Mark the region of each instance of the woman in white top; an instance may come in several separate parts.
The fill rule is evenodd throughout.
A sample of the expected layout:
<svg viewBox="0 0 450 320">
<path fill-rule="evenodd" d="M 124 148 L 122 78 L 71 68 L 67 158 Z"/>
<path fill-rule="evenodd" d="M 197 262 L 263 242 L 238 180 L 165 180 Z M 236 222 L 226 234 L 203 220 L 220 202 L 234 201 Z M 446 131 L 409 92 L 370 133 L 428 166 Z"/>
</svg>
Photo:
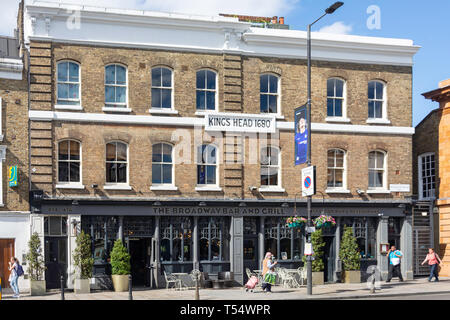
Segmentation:
<svg viewBox="0 0 450 320">
<path fill-rule="evenodd" d="M 14 293 L 13 297 L 16 298 L 20 296 L 18 284 L 18 279 L 19 277 L 17 273 L 19 263 L 16 257 L 11 257 L 9 264 L 9 268 L 10 274 L 9 280 Z"/>
</svg>

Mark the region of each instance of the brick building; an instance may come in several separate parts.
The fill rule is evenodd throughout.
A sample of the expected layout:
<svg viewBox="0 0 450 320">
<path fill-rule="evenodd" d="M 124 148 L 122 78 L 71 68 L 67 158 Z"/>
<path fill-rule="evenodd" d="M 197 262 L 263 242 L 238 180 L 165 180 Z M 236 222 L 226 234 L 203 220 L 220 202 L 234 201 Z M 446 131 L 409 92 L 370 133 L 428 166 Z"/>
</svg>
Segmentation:
<svg viewBox="0 0 450 320">
<path fill-rule="evenodd" d="M 9 276 L 8 263 L 11 257 L 16 256 L 22 264 L 24 255 L 27 251 L 27 242 L 29 238 L 29 221 L 30 217 L 29 194 L 28 137 L 28 83 L 26 63 L 26 51 L 22 51 L 23 47 L 22 43 L 23 35 L 18 33 L 13 37 L 0 36 L 0 164 L 0 275 L 2 287 L 9 287 Z M 28 282 L 22 276 L 19 280 L 19 288 L 28 287 Z M 19 14 L 19 25 L 23 16 Z M 23 267 L 26 271 L 26 262 Z"/>
<path fill-rule="evenodd" d="M 438 214 L 434 223 L 436 226 L 435 240 L 433 246 L 440 255 L 444 263 L 441 270 L 440 275 L 445 276 L 450 276 L 450 269 L 448 265 L 450 254 L 447 247 L 450 243 L 449 236 L 449 228 L 448 224 L 449 218 L 449 164 L 448 152 L 449 134 L 449 121 L 448 112 L 450 105 L 450 79 L 439 82 L 439 88 L 422 94 L 425 98 L 439 103 L 439 108 L 431 112 L 422 122 L 424 124 L 422 128 L 417 128 L 423 138 L 417 145 L 422 147 L 423 154 L 418 156 L 419 161 L 418 171 L 419 179 L 418 183 L 419 187 L 419 196 L 427 197 L 431 200 L 435 200 L 438 210 L 436 210 Z M 428 138 L 427 144 L 424 142 L 426 134 Z M 425 167 L 421 167 L 420 164 L 425 164 Z"/>
<path fill-rule="evenodd" d="M 109 252 L 115 239 L 123 239 L 132 255 L 134 282 L 141 285 L 164 285 L 163 272 L 188 272 L 198 267 L 215 278 L 220 271 L 232 271 L 237 281 L 243 284 L 246 268 L 258 269 L 265 252 L 271 250 L 285 267 L 296 268 L 302 265 L 304 235 L 285 226 L 286 216 L 306 215 L 306 199 L 301 197 L 300 166 L 294 166 L 294 109 L 306 102 L 306 31 L 254 27 L 236 18 L 174 15 L 153 12 L 70 6 L 35 1 L 25 7 L 25 32 L 31 60 L 30 141 L 32 204 L 32 230 L 39 232 L 43 240 L 62 252 L 47 272 L 47 286 L 55 286 L 59 269 L 71 274 L 71 253 L 76 235 L 81 228 L 93 236 L 95 286 L 106 286 L 110 273 Z M 418 49 L 411 40 L 374 38 L 313 33 L 312 98 L 312 163 L 317 166 L 317 195 L 313 200 L 313 217 L 324 212 L 338 219 L 336 227 L 325 230 L 325 281 L 337 281 L 340 269 L 338 257 L 340 236 L 345 224 L 354 228 L 363 258 L 362 270 L 377 263 L 384 278 L 387 273 L 387 262 L 380 251 L 381 243 L 394 243 L 405 252 L 403 271 L 405 278 L 412 278 L 411 215 L 412 153 L 412 57 Z"/>
</svg>

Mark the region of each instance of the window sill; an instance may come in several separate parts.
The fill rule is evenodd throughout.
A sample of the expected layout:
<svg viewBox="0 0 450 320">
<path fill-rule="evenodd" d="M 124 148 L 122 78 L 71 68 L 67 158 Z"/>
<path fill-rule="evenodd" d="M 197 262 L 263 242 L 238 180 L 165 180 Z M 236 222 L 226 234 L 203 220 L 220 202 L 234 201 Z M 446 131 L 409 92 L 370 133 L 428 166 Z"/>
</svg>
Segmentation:
<svg viewBox="0 0 450 320">
<path fill-rule="evenodd" d="M 368 124 L 391 124 L 391 122 L 387 119 L 383 119 L 379 118 L 381 119 L 367 119 L 366 122 Z"/>
<path fill-rule="evenodd" d="M 197 116 L 204 116 L 208 114 L 214 113 L 218 113 L 217 112 L 216 110 L 211 110 L 207 111 L 196 111 L 195 114 Z"/>
<path fill-rule="evenodd" d="M 348 118 L 340 117 L 326 117 L 325 120 L 327 122 L 332 122 L 345 123 L 349 123 L 352 121 Z"/>
<path fill-rule="evenodd" d="M 222 191 L 222 189 L 221 187 L 213 186 L 203 186 L 201 187 L 195 187 L 195 191 L 206 192 L 218 192 Z"/>
<path fill-rule="evenodd" d="M 126 184 L 120 185 L 122 184 L 114 184 L 110 185 L 105 185 L 103 188 L 103 189 L 108 190 L 132 190 L 132 187 Z"/>
<path fill-rule="evenodd" d="M 277 120 L 283 120 L 286 118 L 282 115 L 276 114 L 275 117 Z"/>
<path fill-rule="evenodd" d="M 372 190 L 367 190 L 366 193 L 369 194 L 389 194 L 391 193 L 390 190 L 382 189 L 370 189 Z"/>
<path fill-rule="evenodd" d="M 350 190 L 344 189 L 327 189 L 326 188 L 325 193 L 328 193 L 333 194 L 331 193 L 340 194 L 350 194 L 351 192 Z"/>
<path fill-rule="evenodd" d="M 56 187 L 58 189 L 85 189 L 85 186 L 81 184 L 56 184 L 55 188 Z"/>
<path fill-rule="evenodd" d="M 106 107 L 106 106 L 102 108 L 102 111 L 107 112 L 113 112 L 126 113 L 130 113 L 132 110 L 129 108 L 113 107 Z"/>
<path fill-rule="evenodd" d="M 177 191 L 178 189 L 178 187 L 170 185 L 155 185 L 150 187 L 150 190 L 155 191 Z"/>
<path fill-rule="evenodd" d="M 54 108 L 58 110 L 64 110 L 79 111 L 83 110 L 83 107 L 78 105 L 54 105 Z"/>
<path fill-rule="evenodd" d="M 155 108 L 151 108 L 150 110 L 149 108 L 149 113 L 156 114 L 178 114 L 178 112 L 177 110 L 169 109 L 159 108 L 161 109 Z"/>
<path fill-rule="evenodd" d="M 257 190 L 260 192 L 274 192 L 274 193 L 278 192 L 282 193 L 285 192 L 285 189 L 280 187 L 261 187 Z"/>
</svg>

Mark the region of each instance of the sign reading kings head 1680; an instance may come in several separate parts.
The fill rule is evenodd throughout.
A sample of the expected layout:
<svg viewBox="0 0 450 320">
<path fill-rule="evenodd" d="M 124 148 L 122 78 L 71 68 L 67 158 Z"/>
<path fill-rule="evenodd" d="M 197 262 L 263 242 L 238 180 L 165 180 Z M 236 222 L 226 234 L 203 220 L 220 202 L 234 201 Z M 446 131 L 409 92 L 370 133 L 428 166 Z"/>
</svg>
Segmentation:
<svg viewBox="0 0 450 320">
<path fill-rule="evenodd" d="M 253 132 L 276 133 L 276 121 L 274 115 L 237 114 L 223 113 L 218 114 L 206 114 L 205 119 L 205 130 L 210 131 L 221 131 L 244 132 Z"/>
</svg>

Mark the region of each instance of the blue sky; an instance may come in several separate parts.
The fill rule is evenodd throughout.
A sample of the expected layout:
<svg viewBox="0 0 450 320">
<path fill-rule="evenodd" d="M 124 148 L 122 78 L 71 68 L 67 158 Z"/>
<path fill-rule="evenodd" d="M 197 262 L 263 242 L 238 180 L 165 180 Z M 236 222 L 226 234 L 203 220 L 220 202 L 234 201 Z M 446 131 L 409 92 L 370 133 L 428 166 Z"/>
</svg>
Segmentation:
<svg viewBox="0 0 450 320">
<path fill-rule="evenodd" d="M 450 0 L 342 0 L 345 4 L 333 14 L 325 17 L 315 25 L 313 31 L 324 31 L 368 36 L 412 39 L 416 45 L 423 46 L 414 57 L 413 80 L 413 126 L 417 125 L 431 110 L 437 108 L 438 104 L 425 99 L 421 94 L 437 88 L 439 81 L 450 78 L 450 36 L 448 32 L 448 23 L 450 15 Z M 89 5 L 151 10 L 172 12 L 206 14 L 229 13 L 270 16 L 285 16 L 285 23 L 290 25 L 292 29 L 305 30 L 307 25 L 320 16 L 328 6 L 336 0 L 182 0 L 61 0 L 65 3 L 79 3 Z M 0 0 L 2 7 L 0 14 L 0 34 L 11 35 L 15 25 L 15 18 L 19 0 Z M 370 30 L 367 26 L 367 20 L 370 15 L 366 11 L 370 5 L 377 5 L 380 9 L 381 22 L 380 29 Z M 46 0 L 54 2 L 60 2 L 60 0 Z"/>
</svg>

